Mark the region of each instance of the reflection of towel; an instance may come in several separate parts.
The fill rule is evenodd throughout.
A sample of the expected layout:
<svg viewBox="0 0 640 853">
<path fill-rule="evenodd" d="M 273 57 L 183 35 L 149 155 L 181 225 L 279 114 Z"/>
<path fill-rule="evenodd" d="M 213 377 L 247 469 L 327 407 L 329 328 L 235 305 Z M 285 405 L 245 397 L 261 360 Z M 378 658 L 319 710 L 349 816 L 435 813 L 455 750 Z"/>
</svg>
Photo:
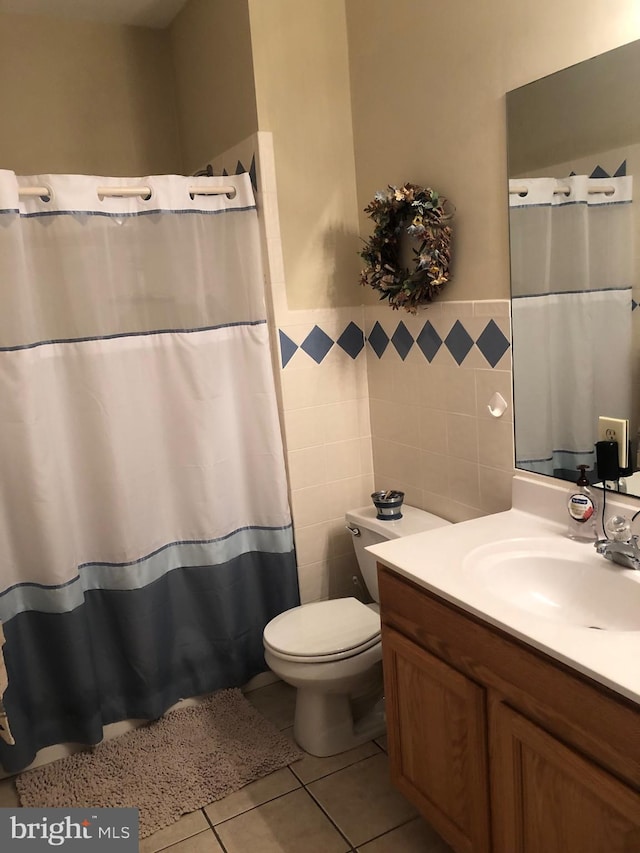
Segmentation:
<svg viewBox="0 0 640 853">
<path fill-rule="evenodd" d="M 10 730 L 8 719 L 2 700 L 5 691 L 8 685 L 8 678 L 2 648 L 5 643 L 4 632 L 0 623 L 0 738 L 12 746 L 15 742 Z"/>
</svg>

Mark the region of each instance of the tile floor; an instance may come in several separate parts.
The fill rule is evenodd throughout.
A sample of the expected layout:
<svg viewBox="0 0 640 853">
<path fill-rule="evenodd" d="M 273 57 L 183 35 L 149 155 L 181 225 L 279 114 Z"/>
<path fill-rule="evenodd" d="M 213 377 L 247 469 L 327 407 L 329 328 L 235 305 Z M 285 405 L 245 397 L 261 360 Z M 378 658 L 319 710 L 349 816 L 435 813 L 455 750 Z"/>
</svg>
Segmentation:
<svg viewBox="0 0 640 853">
<path fill-rule="evenodd" d="M 389 783 L 385 739 L 381 738 L 338 756 L 322 759 L 307 755 L 300 760 L 198 811 L 185 815 L 176 823 L 141 841 L 139 853 L 317 853 L 451 853 L 450 849 L 418 815 L 413 807 Z M 247 693 L 247 698 L 280 729 L 291 736 L 295 690 L 279 682 Z M 12 779 L 0 781 L 0 806 L 19 805 Z"/>
</svg>

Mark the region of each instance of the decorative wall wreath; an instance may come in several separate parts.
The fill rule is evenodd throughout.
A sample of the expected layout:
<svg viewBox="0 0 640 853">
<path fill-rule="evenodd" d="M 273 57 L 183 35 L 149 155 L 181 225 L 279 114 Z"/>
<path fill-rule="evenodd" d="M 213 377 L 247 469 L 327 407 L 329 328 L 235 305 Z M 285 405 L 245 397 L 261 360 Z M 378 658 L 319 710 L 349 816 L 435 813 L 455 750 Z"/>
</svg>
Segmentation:
<svg viewBox="0 0 640 853">
<path fill-rule="evenodd" d="M 366 264 L 360 275 L 360 283 L 381 291 L 380 300 L 387 299 L 393 309 L 403 308 L 414 315 L 419 305 L 432 302 L 450 279 L 449 269 L 452 229 L 449 223 L 454 212 L 444 210 L 448 202 L 432 189 L 407 183 L 401 187 L 389 186 L 386 191 L 378 191 L 364 211 L 376 224 L 375 230 L 360 253 Z M 415 259 L 414 268 L 410 270 L 401 266 L 399 257 L 401 240 L 404 233 L 420 241 L 418 248 L 412 248 Z"/>
</svg>

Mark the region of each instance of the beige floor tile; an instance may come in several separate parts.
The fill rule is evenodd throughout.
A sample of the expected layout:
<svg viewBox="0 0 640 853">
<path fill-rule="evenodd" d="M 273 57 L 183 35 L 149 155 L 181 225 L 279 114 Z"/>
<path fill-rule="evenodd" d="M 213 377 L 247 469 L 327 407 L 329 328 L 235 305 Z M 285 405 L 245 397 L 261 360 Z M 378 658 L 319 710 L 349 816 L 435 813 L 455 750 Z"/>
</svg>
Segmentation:
<svg viewBox="0 0 640 853">
<path fill-rule="evenodd" d="M 0 807 L 20 807 L 20 801 L 15 786 L 14 778 L 7 778 L 0 781 Z"/>
<path fill-rule="evenodd" d="M 284 729 L 293 725 L 295 706 L 296 689 L 280 681 L 270 685 L 247 693 L 246 698 L 268 719 L 279 729 Z"/>
<path fill-rule="evenodd" d="M 216 829 L 227 853 L 345 853 L 351 848 L 306 791 L 300 789 L 254 809 L 217 826 Z"/>
<path fill-rule="evenodd" d="M 139 853 L 155 853 L 210 828 L 208 823 L 202 811 L 198 810 L 184 815 L 175 823 L 140 841 Z"/>
<path fill-rule="evenodd" d="M 388 741 L 387 734 L 383 736 L 375 739 L 375 743 L 385 752 L 388 752 Z"/>
<path fill-rule="evenodd" d="M 392 787 L 390 782 L 387 756 L 381 753 L 308 785 L 308 789 L 354 846 L 362 844 L 405 823 L 416 815 L 415 808 Z"/>
<path fill-rule="evenodd" d="M 163 849 L 163 853 L 224 853 L 223 849 L 217 840 L 212 830 L 207 830 L 178 843 Z"/>
<path fill-rule="evenodd" d="M 433 829 L 420 818 L 418 818 L 358 848 L 358 853 L 454 853 L 437 834 Z"/>
<path fill-rule="evenodd" d="M 358 762 L 370 756 L 379 754 L 380 750 L 373 741 L 334 756 L 321 758 L 305 753 L 302 759 L 290 765 L 291 769 L 301 782 L 305 784 L 314 781 Z M 291 730 L 290 736 L 294 737 Z"/>
<path fill-rule="evenodd" d="M 291 791 L 300 786 L 300 782 L 289 769 L 284 768 L 250 784 L 220 800 L 209 805 L 204 810 L 211 823 L 215 825 L 219 823 Z"/>
</svg>

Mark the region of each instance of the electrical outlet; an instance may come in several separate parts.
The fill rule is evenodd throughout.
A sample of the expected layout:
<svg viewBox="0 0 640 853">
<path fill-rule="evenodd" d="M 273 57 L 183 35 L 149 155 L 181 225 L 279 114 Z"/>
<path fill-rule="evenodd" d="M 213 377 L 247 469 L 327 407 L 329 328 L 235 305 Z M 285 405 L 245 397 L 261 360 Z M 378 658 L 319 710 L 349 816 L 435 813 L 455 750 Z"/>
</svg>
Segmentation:
<svg viewBox="0 0 640 853">
<path fill-rule="evenodd" d="M 598 441 L 616 441 L 618 444 L 618 463 L 620 468 L 624 469 L 628 467 L 628 448 L 629 420 L 614 418 L 600 416 L 598 420 Z"/>
</svg>

